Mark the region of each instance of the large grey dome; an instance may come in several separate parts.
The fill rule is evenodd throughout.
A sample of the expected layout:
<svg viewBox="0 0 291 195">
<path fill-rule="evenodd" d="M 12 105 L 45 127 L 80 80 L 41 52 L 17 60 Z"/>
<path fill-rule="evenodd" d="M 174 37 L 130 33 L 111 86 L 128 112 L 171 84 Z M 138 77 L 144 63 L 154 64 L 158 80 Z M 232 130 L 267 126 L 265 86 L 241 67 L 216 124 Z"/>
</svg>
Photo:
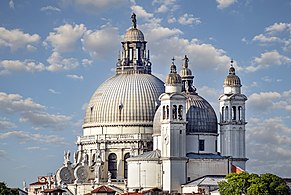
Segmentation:
<svg viewBox="0 0 291 195">
<path fill-rule="evenodd" d="M 187 109 L 186 118 L 187 121 L 186 130 L 188 134 L 195 133 L 213 133 L 217 134 L 217 118 L 214 110 L 210 104 L 203 98 L 197 94 L 190 94 L 192 95 L 187 95 L 186 108 Z"/>
<path fill-rule="evenodd" d="M 157 105 L 159 95 L 164 92 L 164 83 L 156 77 L 150 74 L 117 74 L 106 81 L 96 90 L 91 99 L 86 110 L 86 113 L 83 127 L 96 127 L 109 126 L 124 125 L 147 126 L 152 126 L 156 107 Z"/>
</svg>

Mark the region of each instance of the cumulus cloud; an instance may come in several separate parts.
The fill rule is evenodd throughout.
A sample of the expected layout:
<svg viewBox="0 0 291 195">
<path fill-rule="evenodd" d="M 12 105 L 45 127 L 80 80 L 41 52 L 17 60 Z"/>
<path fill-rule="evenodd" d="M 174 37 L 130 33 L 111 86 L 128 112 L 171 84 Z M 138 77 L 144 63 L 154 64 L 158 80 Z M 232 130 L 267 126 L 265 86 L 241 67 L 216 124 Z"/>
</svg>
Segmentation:
<svg viewBox="0 0 291 195">
<path fill-rule="evenodd" d="M 248 170 L 252 172 L 263 173 L 267 170 L 272 173 L 285 177 L 291 170 L 291 166 L 285 166 L 291 164 L 291 128 L 287 127 L 285 122 L 282 118 L 276 117 L 274 118 L 261 119 L 259 118 L 251 118 L 247 127 L 246 135 L 247 157 L 250 159 L 247 164 Z M 276 166 L 273 165 L 276 164 Z"/>
<path fill-rule="evenodd" d="M 34 112 L 30 111 L 29 112 L 25 112 L 21 114 L 20 121 L 21 122 L 25 123 L 29 123 L 33 125 L 37 129 L 42 129 L 49 128 L 53 130 L 61 130 L 68 126 L 68 123 L 71 119 L 71 117 L 63 115 L 57 114 L 51 114 L 44 112 L 32 111 Z"/>
<path fill-rule="evenodd" d="M 5 130 L 17 127 L 16 124 L 15 124 L 11 122 L 6 118 L 0 118 L 0 130 Z"/>
<path fill-rule="evenodd" d="M 60 94 L 60 92 L 56 91 L 53 89 L 49 89 L 48 91 L 53 94 Z"/>
<path fill-rule="evenodd" d="M 43 7 L 39 10 L 44 11 L 54 11 L 58 12 L 62 11 L 58 8 L 50 5 L 48 6 Z"/>
<path fill-rule="evenodd" d="M 171 12 L 172 12 L 178 9 L 180 7 L 176 4 L 176 0 L 154 0 L 152 4 L 155 6 L 159 6 L 156 8 L 156 12 L 159 13 L 165 13 L 170 11 Z"/>
<path fill-rule="evenodd" d="M 0 139 L 5 139 L 11 137 L 15 137 L 19 139 L 20 141 L 25 142 L 29 142 L 34 141 L 34 142 L 50 144 L 63 145 L 67 145 L 67 144 L 63 138 L 56 135 L 48 135 L 31 133 L 23 131 L 11 131 L 4 133 L 0 133 Z"/>
<path fill-rule="evenodd" d="M 257 42 L 264 46 L 268 46 L 269 43 L 276 44 L 274 43 L 282 44 L 282 49 L 286 52 L 287 52 L 291 51 L 291 23 L 284 23 L 280 22 L 282 23 L 275 23 L 265 28 L 264 33 L 254 36 L 254 37 L 252 40 L 252 41 Z"/>
<path fill-rule="evenodd" d="M 260 57 L 256 57 L 252 60 L 251 65 L 244 68 L 245 71 L 248 72 L 254 72 L 274 65 L 278 65 L 287 64 L 291 62 L 291 58 L 288 57 L 280 54 L 278 51 L 274 50 L 273 51 L 269 51 L 261 54 Z"/>
<path fill-rule="evenodd" d="M 4 92 L 0 92 L 0 111 L 11 113 L 23 112 L 33 110 L 42 110 L 46 108 L 46 107 L 33 101 L 31 98 L 23 98 L 21 95 L 17 94 L 8 94 Z"/>
<path fill-rule="evenodd" d="M 261 112 L 264 111 L 271 111 L 274 109 L 278 109 L 285 110 L 289 112 L 291 111 L 291 90 L 290 90 L 279 93 L 280 92 L 266 92 L 254 93 L 249 96 L 248 105 L 247 103 L 248 108 L 252 110 Z"/>
<path fill-rule="evenodd" d="M 37 34 L 35 34 L 31 35 L 22 31 L 18 29 L 9 30 L 3 27 L 0 27 L 0 47 L 8 47 L 13 51 L 14 51 L 21 48 L 26 48 L 28 45 L 35 44 L 40 41 L 40 36 Z"/>
<path fill-rule="evenodd" d="M 78 76 L 80 75 L 67 75 L 65 76 L 74 80 L 83 80 L 84 79 L 82 75 Z"/>
<path fill-rule="evenodd" d="M 9 114 L 14 114 L 18 117 L 20 114 L 19 120 L 20 122 L 32 124 L 35 129 L 42 129 L 49 128 L 53 130 L 61 130 L 70 125 L 71 117 L 59 114 L 50 114 L 45 111 L 46 107 L 33 101 L 31 98 L 24 98 L 18 94 L 8 94 L 0 91 L 0 113 Z M 5 125 L 7 127 L 11 126 L 12 128 L 13 124 L 6 120 L 2 120 L 2 125 Z"/>
<path fill-rule="evenodd" d="M 44 64 L 40 63 L 30 60 L 26 60 L 22 61 L 18 60 L 2 60 L 4 61 L 0 61 L 0 74 L 3 73 L 8 73 L 21 71 L 32 72 L 38 72 L 46 70 Z"/>
<path fill-rule="evenodd" d="M 45 68 L 49 71 L 53 72 L 65 70 L 71 70 L 77 68 L 79 65 L 79 61 L 75 58 L 63 58 L 60 54 L 59 52 L 53 52 L 49 58 L 48 57 L 47 62 L 50 64 Z"/>
<path fill-rule="evenodd" d="M 289 32 L 290 34 L 291 32 L 291 23 L 284 23 L 280 22 L 282 23 L 275 23 L 272 25 L 268 26 L 265 30 L 267 33 L 272 34 L 276 34 L 276 33 L 285 31 L 285 30 Z"/>
<path fill-rule="evenodd" d="M 10 0 L 9 2 L 9 6 L 11 9 L 15 9 L 15 6 L 13 0 Z"/>
<path fill-rule="evenodd" d="M 132 11 L 137 15 L 137 17 L 145 18 L 148 19 L 153 17 L 153 14 L 152 13 L 148 13 L 143 7 L 136 5 L 132 5 L 134 6 L 131 6 Z"/>
<path fill-rule="evenodd" d="M 94 62 L 92 60 L 86 59 L 82 59 L 82 65 L 84 66 L 88 66 L 92 64 Z"/>
<path fill-rule="evenodd" d="M 201 20 L 199 18 L 195 18 L 192 14 L 187 14 L 187 13 L 185 14 L 178 19 L 178 22 L 183 25 L 190 25 L 194 24 L 196 25 L 201 23 Z"/>
<path fill-rule="evenodd" d="M 237 2 L 236 0 L 216 0 L 217 4 L 218 3 L 217 7 L 220 9 L 223 9 L 228 7 Z"/>
<path fill-rule="evenodd" d="M 109 55 L 112 55 L 113 51 L 115 51 L 118 46 L 120 41 L 120 37 L 118 34 L 118 30 L 117 28 L 110 25 L 111 24 L 107 24 L 102 26 L 99 30 L 94 31 L 90 30 L 86 31 L 82 39 L 83 46 L 83 50 L 89 53 L 92 58 L 103 58 Z"/>
<path fill-rule="evenodd" d="M 77 43 L 83 35 L 87 29 L 86 28 L 84 24 L 77 24 L 73 25 L 69 24 L 65 24 L 63 25 L 58 27 L 54 29 L 56 31 L 54 32 L 50 32 L 48 37 L 46 38 L 46 42 L 50 43 L 52 46 L 54 51 L 59 52 L 67 52 L 71 51 L 75 49 Z"/>
</svg>

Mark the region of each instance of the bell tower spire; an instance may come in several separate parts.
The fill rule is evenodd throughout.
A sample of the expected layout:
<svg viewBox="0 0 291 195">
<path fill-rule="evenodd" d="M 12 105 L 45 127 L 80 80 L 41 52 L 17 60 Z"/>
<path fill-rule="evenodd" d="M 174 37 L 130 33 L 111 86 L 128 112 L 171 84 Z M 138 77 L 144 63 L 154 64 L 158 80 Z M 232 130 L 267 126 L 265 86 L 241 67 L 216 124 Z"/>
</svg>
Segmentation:
<svg viewBox="0 0 291 195">
<path fill-rule="evenodd" d="M 219 100 L 220 104 L 220 137 L 221 151 L 221 155 L 226 156 L 231 156 L 234 165 L 239 167 L 245 170 L 246 162 L 247 161 L 245 147 L 245 126 L 247 123 L 245 119 L 245 103 L 247 99 L 245 95 L 241 93 L 241 82 L 239 77 L 235 73 L 235 69 L 233 66 L 233 60 L 231 60 L 229 71 L 229 75 L 225 78 L 224 83 L 224 93 L 220 96 Z"/>
</svg>

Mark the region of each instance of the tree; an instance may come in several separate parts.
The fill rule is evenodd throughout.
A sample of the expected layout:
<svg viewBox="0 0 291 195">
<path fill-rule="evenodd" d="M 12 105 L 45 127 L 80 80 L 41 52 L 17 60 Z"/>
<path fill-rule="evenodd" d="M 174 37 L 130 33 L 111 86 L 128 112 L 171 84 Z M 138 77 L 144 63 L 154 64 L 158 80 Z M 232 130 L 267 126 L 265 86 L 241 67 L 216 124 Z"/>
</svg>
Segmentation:
<svg viewBox="0 0 291 195">
<path fill-rule="evenodd" d="M 19 194 L 17 190 L 16 189 L 12 189 L 8 188 L 4 182 L 0 182 L 0 195 L 17 195 Z"/>
<path fill-rule="evenodd" d="M 245 172 L 237 174 L 235 173 L 228 174 L 225 178 L 225 181 L 219 182 L 219 190 L 221 195 L 239 195 L 243 194 L 250 195 L 256 194 L 265 195 L 288 195 L 290 190 L 285 181 L 281 178 L 275 175 L 268 173 L 260 175 L 260 176 L 256 174 L 250 174 L 246 172 Z"/>
</svg>

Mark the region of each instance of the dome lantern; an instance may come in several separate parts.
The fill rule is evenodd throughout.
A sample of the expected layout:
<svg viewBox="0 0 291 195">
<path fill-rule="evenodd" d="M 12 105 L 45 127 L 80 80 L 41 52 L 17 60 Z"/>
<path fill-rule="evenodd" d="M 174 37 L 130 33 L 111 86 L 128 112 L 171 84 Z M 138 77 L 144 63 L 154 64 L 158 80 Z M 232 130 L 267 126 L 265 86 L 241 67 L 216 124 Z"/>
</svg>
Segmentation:
<svg viewBox="0 0 291 195">
<path fill-rule="evenodd" d="M 151 74 L 151 63 L 149 57 L 149 51 L 147 51 L 146 47 L 146 43 L 147 43 L 144 38 L 144 34 L 137 27 L 137 25 L 136 16 L 134 12 L 131 17 L 131 21 L 132 25 L 130 29 L 125 33 L 123 40 L 121 43 L 122 44 L 122 48 L 121 57 L 118 58 L 116 66 L 116 74 Z"/>
<path fill-rule="evenodd" d="M 225 78 L 224 83 L 224 93 L 227 94 L 236 93 L 240 93 L 240 89 L 242 85 L 241 84 L 240 78 L 235 74 L 235 68 L 233 66 L 233 60 L 231 60 L 229 71 L 229 73 L 227 77 Z"/>
<path fill-rule="evenodd" d="M 182 82 L 181 76 L 177 73 L 176 66 L 174 63 L 175 58 L 173 58 L 172 61 L 172 63 L 170 67 L 170 73 L 167 75 L 165 83 L 166 89 L 165 93 L 181 92 Z"/>
<path fill-rule="evenodd" d="M 192 72 L 188 67 L 189 60 L 186 54 L 183 60 L 184 60 L 184 64 L 182 65 L 182 69 L 180 73 L 182 80 L 182 92 L 185 92 L 187 94 L 191 93 L 192 94 L 196 94 L 196 89 L 193 85 L 193 81 L 194 77 L 192 74 Z"/>
</svg>

